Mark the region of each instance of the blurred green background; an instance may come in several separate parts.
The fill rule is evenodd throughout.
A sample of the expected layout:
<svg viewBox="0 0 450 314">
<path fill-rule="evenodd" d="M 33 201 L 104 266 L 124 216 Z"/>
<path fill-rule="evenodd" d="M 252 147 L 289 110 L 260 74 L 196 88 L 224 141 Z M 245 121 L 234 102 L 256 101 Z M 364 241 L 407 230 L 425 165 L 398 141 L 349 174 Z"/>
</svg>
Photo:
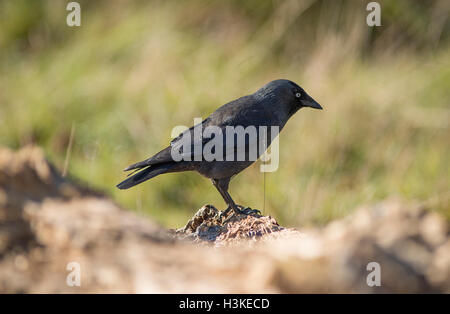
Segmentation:
<svg viewBox="0 0 450 314">
<path fill-rule="evenodd" d="M 0 145 L 16 148 L 32 143 L 42 146 L 50 160 L 63 170 L 72 130 L 73 139 L 68 166 L 69 176 L 107 193 L 126 208 L 148 215 L 168 227 L 180 227 L 203 204 L 210 203 L 221 209 L 226 207 L 219 194 L 208 180 L 194 173 L 163 175 L 130 190 L 119 191 L 114 186 L 124 178 L 122 170 L 125 166 L 148 157 L 169 143 L 172 128 L 177 125 L 193 125 L 193 117 L 206 117 L 220 105 L 254 91 L 272 79 L 287 78 L 298 83 L 325 107 L 323 111 L 304 109 L 290 120 L 280 137 L 280 166 L 277 172 L 266 174 L 265 213 L 275 216 L 282 224 L 293 226 L 324 223 L 347 214 L 359 205 L 395 196 L 424 203 L 449 216 L 449 164 L 450 90 L 449 1 L 381 1 L 381 27 L 367 27 L 367 1 L 139 1 L 81 1 L 81 27 L 67 27 L 67 1 L 0 1 Z M 260 209 L 264 207 L 263 173 L 259 172 L 259 161 L 232 181 L 229 191 L 238 203 Z"/>
</svg>

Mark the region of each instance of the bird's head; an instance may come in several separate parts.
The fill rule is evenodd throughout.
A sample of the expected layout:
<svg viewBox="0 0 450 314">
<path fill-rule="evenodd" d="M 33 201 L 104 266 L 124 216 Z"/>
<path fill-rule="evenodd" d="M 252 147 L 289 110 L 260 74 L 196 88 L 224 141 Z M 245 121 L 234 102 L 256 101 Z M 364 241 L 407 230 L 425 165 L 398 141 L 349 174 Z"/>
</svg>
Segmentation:
<svg viewBox="0 0 450 314">
<path fill-rule="evenodd" d="M 321 105 L 305 92 L 304 89 L 292 81 L 283 79 L 281 79 L 272 81 L 267 84 L 257 92 L 262 95 L 275 97 L 280 100 L 284 103 L 288 105 L 291 114 L 304 107 L 308 107 L 316 109 L 323 109 Z"/>
</svg>

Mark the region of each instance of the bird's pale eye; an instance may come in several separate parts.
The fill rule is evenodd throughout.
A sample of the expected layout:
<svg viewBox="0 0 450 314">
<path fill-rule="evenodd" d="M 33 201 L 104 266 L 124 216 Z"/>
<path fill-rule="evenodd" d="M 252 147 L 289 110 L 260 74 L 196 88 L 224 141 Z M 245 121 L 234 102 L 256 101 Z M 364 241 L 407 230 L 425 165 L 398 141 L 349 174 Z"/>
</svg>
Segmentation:
<svg viewBox="0 0 450 314">
<path fill-rule="evenodd" d="M 301 93 L 297 93 L 294 95 L 298 98 L 300 98 L 301 97 Z"/>
</svg>

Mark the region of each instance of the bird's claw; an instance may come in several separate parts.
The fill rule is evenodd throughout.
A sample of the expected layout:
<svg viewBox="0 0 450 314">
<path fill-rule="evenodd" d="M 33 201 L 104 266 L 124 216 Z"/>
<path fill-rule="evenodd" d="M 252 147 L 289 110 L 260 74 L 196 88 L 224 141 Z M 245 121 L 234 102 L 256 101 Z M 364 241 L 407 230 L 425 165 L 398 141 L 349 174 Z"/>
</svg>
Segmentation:
<svg viewBox="0 0 450 314">
<path fill-rule="evenodd" d="M 247 215 L 261 215 L 261 211 L 260 211 L 257 209 L 253 209 L 249 207 L 245 207 L 240 205 L 236 205 L 238 209 L 238 213 L 240 214 Z"/>
<path fill-rule="evenodd" d="M 261 211 L 257 209 L 253 209 L 249 207 L 245 207 L 237 204 L 235 209 L 231 208 L 233 207 L 228 207 L 226 210 L 222 211 L 219 215 L 219 217 L 223 224 L 229 222 L 231 218 L 235 216 L 240 214 L 243 215 L 257 215 L 261 216 Z M 232 211 L 231 215 L 227 218 L 228 215 L 230 211 Z"/>
<path fill-rule="evenodd" d="M 249 207 L 246 208 L 242 210 L 241 211 L 242 214 L 249 215 L 260 215 L 261 217 L 261 211 L 257 209 L 252 209 Z"/>
</svg>

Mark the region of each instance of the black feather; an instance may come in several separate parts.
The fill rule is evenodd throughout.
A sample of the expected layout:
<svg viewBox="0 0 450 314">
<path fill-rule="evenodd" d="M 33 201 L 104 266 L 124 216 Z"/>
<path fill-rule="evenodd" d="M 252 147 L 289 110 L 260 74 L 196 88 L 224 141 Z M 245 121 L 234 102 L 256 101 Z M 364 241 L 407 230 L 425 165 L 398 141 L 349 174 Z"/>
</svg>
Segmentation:
<svg viewBox="0 0 450 314">
<path fill-rule="evenodd" d="M 117 187 L 120 189 L 127 189 L 141 183 L 154 177 L 161 174 L 168 172 L 174 167 L 174 163 L 167 163 L 165 164 L 160 164 L 155 166 L 151 166 L 147 167 L 118 184 Z"/>
</svg>

